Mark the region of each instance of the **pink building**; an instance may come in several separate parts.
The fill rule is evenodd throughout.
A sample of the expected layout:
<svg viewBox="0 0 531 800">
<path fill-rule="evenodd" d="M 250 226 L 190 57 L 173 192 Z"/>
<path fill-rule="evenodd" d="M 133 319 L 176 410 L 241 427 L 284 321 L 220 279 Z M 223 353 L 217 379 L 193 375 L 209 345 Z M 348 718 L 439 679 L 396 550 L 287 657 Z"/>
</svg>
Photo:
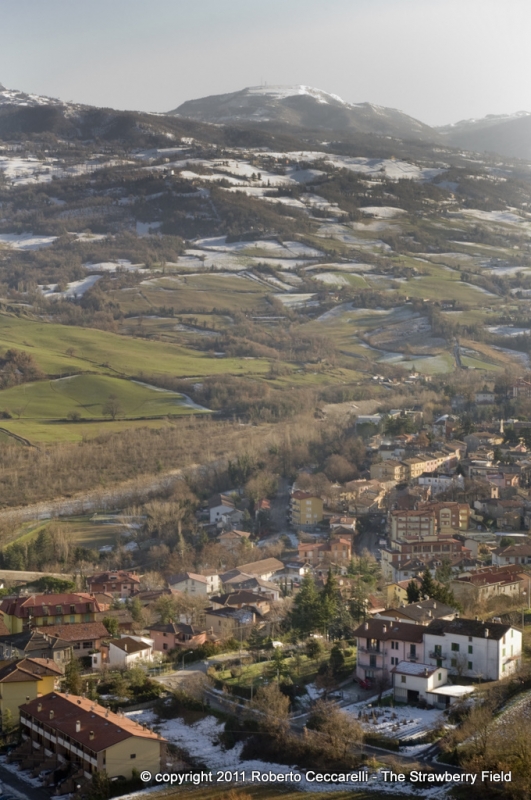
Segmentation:
<svg viewBox="0 0 531 800">
<path fill-rule="evenodd" d="M 386 621 L 379 619 L 372 619 L 364 622 L 353 632 L 357 639 L 357 663 L 356 672 L 358 679 L 372 681 L 382 679 L 389 679 L 391 670 L 401 662 L 406 661 L 417 663 L 424 663 L 424 650 L 423 635 L 425 631 L 424 627 L 420 625 L 394 621 Z"/>
</svg>

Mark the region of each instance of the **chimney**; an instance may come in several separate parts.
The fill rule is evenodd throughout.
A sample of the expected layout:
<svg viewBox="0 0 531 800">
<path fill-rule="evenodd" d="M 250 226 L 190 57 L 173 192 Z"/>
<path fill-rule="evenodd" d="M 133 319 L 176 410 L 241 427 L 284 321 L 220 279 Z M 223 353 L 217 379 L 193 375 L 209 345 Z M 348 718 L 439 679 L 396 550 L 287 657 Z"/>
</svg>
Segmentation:
<svg viewBox="0 0 531 800">
<path fill-rule="evenodd" d="M 37 707 L 37 712 L 42 712 L 42 703 L 39 703 Z"/>
<path fill-rule="evenodd" d="M 124 643 L 124 648 L 125 652 L 128 652 L 128 648 L 127 643 Z"/>
<path fill-rule="evenodd" d="M 490 632 L 488 628 L 485 628 L 485 638 L 488 638 L 490 636 Z"/>
<path fill-rule="evenodd" d="M 385 635 L 387 632 L 387 627 L 384 623 L 382 630 L 382 631 Z"/>
<path fill-rule="evenodd" d="M 95 737 L 94 731 L 91 730 L 89 733 L 89 740 L 94 740 L 94 735 Z"/>
<path fill-rule="evenodd" d="M 369 630 L 369 623 L 367 622 L 364 623 L 364 628 L 365 630 Z"/>
<path fill-rule="evenodd" d="M 79 733 L 81 729 L 81 725 L 80 720 L 76 720 L 75 727 L 76 734 L 77 733 Z"/>
<path fill-rule="evenodd" d="M 50 710 L 49 715 L 49 719 L 52 720 L 53 720 L 54 716 L 54 710 L 52 710 L 54 709 Z"/>
</svg>

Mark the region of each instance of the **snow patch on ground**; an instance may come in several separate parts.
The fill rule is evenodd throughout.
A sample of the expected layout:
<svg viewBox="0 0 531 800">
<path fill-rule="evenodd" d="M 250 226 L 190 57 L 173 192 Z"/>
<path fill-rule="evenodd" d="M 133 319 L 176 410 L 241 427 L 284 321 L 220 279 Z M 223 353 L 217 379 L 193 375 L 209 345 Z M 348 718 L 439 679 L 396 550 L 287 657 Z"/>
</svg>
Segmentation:
<svg viewBox="0 0 531 800">
<path fill-rule="evenodd" d="M 67 288 L 63 291 L 57 291 L 57 284 L 40 285 L 39 288 L 44 296 L 49 299 L 67 298 L 71 299 L 83 296 L 85 292 L 94 286 L 97 281 L 101 279 L 102 275 L 92 275 L 80 280 L 68 283 Z"/>
</svg>

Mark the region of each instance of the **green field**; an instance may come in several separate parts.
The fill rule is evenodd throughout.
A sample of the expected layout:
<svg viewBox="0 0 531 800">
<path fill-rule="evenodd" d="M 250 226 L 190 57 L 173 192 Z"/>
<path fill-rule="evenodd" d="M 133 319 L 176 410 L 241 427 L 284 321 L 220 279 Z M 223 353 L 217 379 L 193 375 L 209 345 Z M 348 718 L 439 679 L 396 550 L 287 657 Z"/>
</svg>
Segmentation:
<svg viewBox="0 0 531 800">
<path fill-rule="evenodd" d="M 15 348 L 25 350 L 33 356 L 40 367 L 47 375 L 55 375 L 85 371 L 119 374 L 124 377 L 146 375 L 202 376 L 229 373 L 241 375 L 248 373 L 265 373 L 269 368 L 269 363 L 264 359 L 229 358 L 221 359 L 171 343 L 147 341 L 93 329 L 42 323 L 0 314 L 0 350 Z"/>
<path fill-rule="evenodd" d="M 20 419 L 42 420 L 65 420 L 70 412 L 78 413 L 82 419 L 102 420 L 110 416 L 104 412 L 104 405 L 111 395 L 115 397 L 119 405 L 118 418 L 158 417 L 174 414 L 187 414 L 197 412 L 182 395 L 169 391 L 162 391 L 127 380 L 106 375 L 83 374 L 70 377 L 24 384 L 0 392 L 0 402 Z"/>
</svg>

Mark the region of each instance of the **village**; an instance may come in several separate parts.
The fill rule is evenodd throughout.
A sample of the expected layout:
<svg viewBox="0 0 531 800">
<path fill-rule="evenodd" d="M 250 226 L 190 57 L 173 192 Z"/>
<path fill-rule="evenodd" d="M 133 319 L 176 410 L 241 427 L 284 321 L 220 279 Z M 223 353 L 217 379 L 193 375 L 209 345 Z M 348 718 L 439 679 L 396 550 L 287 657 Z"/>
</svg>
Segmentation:
<svg viewBox="0 0 531 800">
<path fill-rule="evenodd" d="M 154 565 L 140 542 L 115 548 L 101 547 L 101 571 L 56 574 L 7 569 L 0 571 L 0 708 L 3 742 L 10 747 L 1 766 L 59 794 L 78 791 L 98 773 L 124 789 L 136 785 L 139 766 L 153 773 L 196 764 L 204 741 L 194 753 L 181 719 L 190 709 L 212 723 L 259 714 L 272 742 L 279 738 L 326 734 L 323 708 L 342 732 L 341 748 L 364 765 L 372 747 L 409 758 L 426 753 L 432 761 L 458 749 L 455 730 L 465 729 L 498 691 L 496 712 L 504 718 L 505 702 L 525 697 L 531 686 L 527 629 L 531 619 L 531 460 L 526 443 L 531 424 L 511 419 L 471 423 L 458 395 L 452 397 L 452 411 L 427 423 L 420 408 L 402 408 L 351 420 L 362 465 L 355 479 L 329 480 L 310 463 L 273 482 L 256 477 L 239 485 L 235 465 L 228 471 L 235 483 L 191 506 L 188 519 L 168 510 L 166 527 L 184 537 L 190 525 L 202 547 L 220 566 L 171 571 L 173 565 L 187 562 L 179 545 Z M 94 521 L 120 525 L 129 531 L 142 529 L 142 508 L 133 515 L 94 514 Z M 505 388 L 510 402 L 531 399 L 531 384 L 524 375 Z M 500 401 L 488 387 L 471 398 L 477 409 Z M 275 747 L 265 748 L 264 763 L 275 759 Z M 166 551 L 151 537 L 149 553 Z M 327 759 L 342 760 L 331 744 Z M 340 473 L 339 455 L 327 467 Z M 281 734 L 278 727 L 279 707 L 285 717 Z"/>
</svg>

